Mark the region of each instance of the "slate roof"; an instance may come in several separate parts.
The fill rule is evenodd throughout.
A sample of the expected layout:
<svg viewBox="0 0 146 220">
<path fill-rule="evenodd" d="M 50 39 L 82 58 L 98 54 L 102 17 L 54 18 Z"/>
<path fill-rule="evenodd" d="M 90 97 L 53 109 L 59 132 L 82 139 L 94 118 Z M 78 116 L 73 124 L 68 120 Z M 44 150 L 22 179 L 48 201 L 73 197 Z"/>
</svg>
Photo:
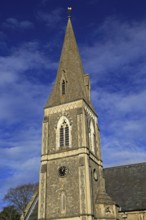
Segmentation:
<svg viewBox="0 0 146 220">
<path fill-rule="evenodd" d="M 113 200 L 117 202 L 117 203 L 122 209 L 122 211 L 131 211 L 142 210 L 146 210 L 146 163 L 140 163 L 138 164 L 128 165 L 116 167 L 108 168 L 104 169 L 104 173 L 105 179 L 106 189 L 107 193 L 111 196 Z"/>
<path fill-rule="evenodd" d="M 140 164 L 127 165 L 115 167 L 107 168 L 104 169 L 105 182 L 106 186 L 106 190 L 107 192 L 116 203 L 121 207 L 121 211 L 126 211 L 146 210 L 146 163 L 138 163 Z M 29 220 L 37 220 L 38 207 L 38 203 L 37 203 L 35 208 L 32 210 L 32 214 L 30 215 Z"/>
</svg>

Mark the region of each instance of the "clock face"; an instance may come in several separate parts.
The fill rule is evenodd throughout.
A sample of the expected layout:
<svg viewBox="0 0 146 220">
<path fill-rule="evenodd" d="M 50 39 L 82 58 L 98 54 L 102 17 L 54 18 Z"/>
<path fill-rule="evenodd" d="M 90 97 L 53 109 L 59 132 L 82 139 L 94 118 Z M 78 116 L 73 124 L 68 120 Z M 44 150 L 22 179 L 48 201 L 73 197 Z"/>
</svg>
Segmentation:
<svg viewBox="0 0 146 220">
<path fill-rule="evenodd" d="M 68 169 L 64 166 L 61 166 L 58 170 L 59 176 L 64 177 L 67 173 Z"/>
</svg>

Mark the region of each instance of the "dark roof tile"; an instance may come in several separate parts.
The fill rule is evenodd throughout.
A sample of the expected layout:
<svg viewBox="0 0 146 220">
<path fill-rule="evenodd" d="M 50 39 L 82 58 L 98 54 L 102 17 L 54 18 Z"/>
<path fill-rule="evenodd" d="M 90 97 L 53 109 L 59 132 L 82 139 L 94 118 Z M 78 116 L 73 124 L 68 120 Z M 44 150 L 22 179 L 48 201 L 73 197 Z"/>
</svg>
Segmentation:
<svg viewBox="0 0 146 220">
<path fill-rule="evenodd" d="M 121 207 L 123 211 L 126 210 L 126 211 L 139 210 L 145 210 L 146 208 L 146 163 L 142 163 L 138 164 L 128 165 L 122 166 L 109 168 L 105 168 L 104 171 L 106 187 L 107 193 L 111 196 L 113 200 L 117 202 L 117 204 Z"/>
</svg>

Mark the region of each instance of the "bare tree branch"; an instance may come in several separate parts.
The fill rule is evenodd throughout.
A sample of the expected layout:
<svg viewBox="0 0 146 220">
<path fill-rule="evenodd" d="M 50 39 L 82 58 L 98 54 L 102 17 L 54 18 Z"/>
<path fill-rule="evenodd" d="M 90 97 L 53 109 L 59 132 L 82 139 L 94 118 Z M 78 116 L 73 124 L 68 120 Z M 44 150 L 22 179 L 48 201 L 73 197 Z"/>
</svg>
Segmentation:
<svg viewBox="0 0 146 220">
<path fill-rule="evenodd" d="M 33 184 L 29 183 L 30 184 L 26 184 L 18 186 L 15 188 L 10 188 L 4 197 L 4 200 L 7 201 L 16 208 L 17 211 L 21 214 L 23 212 L 27 205 L 34 193 L 38 188 L 38 183 Z"/>
</svg>

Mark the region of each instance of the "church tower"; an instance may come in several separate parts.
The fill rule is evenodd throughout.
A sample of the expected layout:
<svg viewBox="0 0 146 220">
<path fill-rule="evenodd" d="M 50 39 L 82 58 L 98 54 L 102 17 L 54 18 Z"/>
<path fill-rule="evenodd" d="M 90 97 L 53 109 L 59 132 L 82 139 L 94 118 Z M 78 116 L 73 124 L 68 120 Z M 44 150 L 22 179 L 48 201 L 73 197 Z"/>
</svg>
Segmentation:
<svg viewBox="0 0 146 220">
<path fill-rule="evenodd" d="M 72 26 L 70 17 L 69 16 L 66 30 L 65 37 L 59 65 L 56 80 L 53 89 L 44 109 L 44 119 L 42 129 L 42 151 L 40 175 L 39 190 L 39 196 L 38 219 L 41 220 L 59 219 L 74 220 L 100 219 L 104 220 L 106 219 L 117 220 L 117 209 L 115 204 L 110 197 L 106 194 L 103 174 L 103 170 L 100 149 L 99 130 L 97 117 L 90 99 L 90 83 L 89 76 L 85 74 L 83 68 L 76 41 Z"/>
</svg>

